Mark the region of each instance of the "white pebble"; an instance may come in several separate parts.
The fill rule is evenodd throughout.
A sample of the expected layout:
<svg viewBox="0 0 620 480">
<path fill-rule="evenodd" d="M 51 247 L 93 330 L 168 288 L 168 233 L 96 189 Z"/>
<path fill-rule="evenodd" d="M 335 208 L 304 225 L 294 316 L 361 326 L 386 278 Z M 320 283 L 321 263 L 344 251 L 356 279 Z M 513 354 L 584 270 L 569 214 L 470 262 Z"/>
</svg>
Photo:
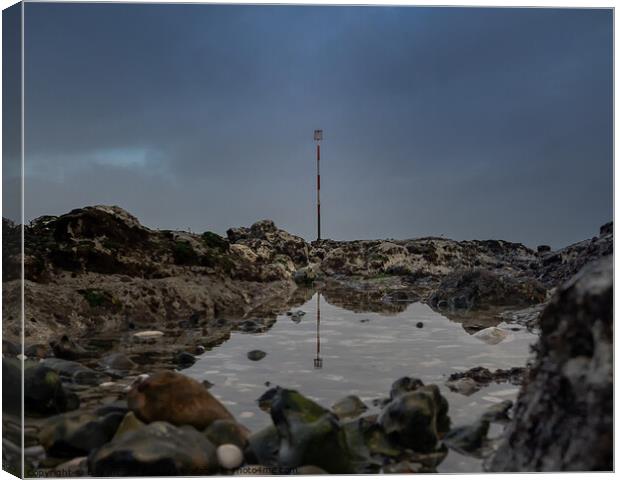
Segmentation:
<svg viewBox="0 0 620 480">
<path fill-rule="evenodd" d="M 240 418 L 251 418 L 255 416 L 254 412 L 247 411 L 243 411 L 240 415 L 239 414 Z"/>
<path fill-rule="evenodd" d="M 223 444 L 218 447 L 216 451 L 217 458 L 219 463 L 223 468 L 228 469 L 234 469 L 239 467 L 243 462 L 243 454 L 240 448 L 233 444 Z"/>
<path fill-rule="evenodd" d="M 493 345 L 500 343 L 508 337 L 508 335 L 506 332 L 495 327 L 488 327 L 474 334 L 473 336 L 478 339 L 488 344 Z"/>
<path fill-rule="evenodd" d="M 143 331 L 134 333 L 133 336 L 139 338 L 151 338 L 160 337 L 164 335 L 164 333 L 160 331 L 154 330 L 146 330 L 148 331 Z"/>
</svg>

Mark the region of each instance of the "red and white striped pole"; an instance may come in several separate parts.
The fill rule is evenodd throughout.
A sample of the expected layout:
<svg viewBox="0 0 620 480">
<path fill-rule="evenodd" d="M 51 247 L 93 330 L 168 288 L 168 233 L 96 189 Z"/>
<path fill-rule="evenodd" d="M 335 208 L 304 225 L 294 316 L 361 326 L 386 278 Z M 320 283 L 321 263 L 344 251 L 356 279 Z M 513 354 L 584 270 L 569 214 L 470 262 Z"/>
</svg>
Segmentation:
<svg viewBox="0 0 620 480">
<path fill-rule="evenodd" d="M 321 227 L 320 194 L 320 142 L 323 137 L 323 130 L 314 130 L 314 139 L 317 143 L 317 229 L 318 233 L 317 236 L 317 240 L 321 240 Z"/>
</svg>

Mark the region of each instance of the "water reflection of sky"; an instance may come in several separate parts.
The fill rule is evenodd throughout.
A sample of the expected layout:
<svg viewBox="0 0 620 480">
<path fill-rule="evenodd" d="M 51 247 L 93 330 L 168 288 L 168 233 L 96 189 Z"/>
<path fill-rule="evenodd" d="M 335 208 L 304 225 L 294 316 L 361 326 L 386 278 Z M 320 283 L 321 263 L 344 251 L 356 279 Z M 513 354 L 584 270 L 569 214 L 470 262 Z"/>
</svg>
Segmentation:
<svg viewBox="0 0 620 480">
<path fill-rule="evenodd" d="M 401 314 L 387 316 L 377 313 L 356 313 L 331 305 L 320 298 L 320 322 L 316 321 L 318 294 L 300 308 L 306 313 L 297 324 L 290 316 L 282 315 L 270 330 L 262 334 L 233 333 L 230 340 L 202 356 L 194 366 L 183 372 L 200 380 L 207 379 L 214 384 L 211 390 L 241 422 L 253 430 L 269 424 L 270 418 L 257 407 L 256 400 L 271 384 L 296 389 L 327 407 L 348 394 L 356 394 L 371 407 L 371 400 L 387 396 L 392 382 L 401 376 L 408 375 L 420 378 L 426 383 L 437 383 L 450 403 L 450 414 L 454 426 L 470 422 L 495 402 L 516 398 L 517 387 L 509 384 L 491 385 L 468 397 L 451 392 L 444 384 L 446 377 L 451 373 L 479 366 L 495 369 L 524 365 L 529 355 L 529 346 L 536 337 L 524 330 L 510 332 L 504 341 L 495 345 L 488 345 L 468 334 L 460 324 L 449 320 L 421 303 L 412 304 Z M 453 453 L 440 465 L 440 471 L 472 471 L 480 469 L 479 462 Z M 256 362 L 247 359 L 247 352 L 256 348 L 268 353 L 263 360 Z M 418 322 L 424 323 L 422 328 L 417 327 Z M 321 368 L 316 368 L 318 358 Z"/>
</svg>

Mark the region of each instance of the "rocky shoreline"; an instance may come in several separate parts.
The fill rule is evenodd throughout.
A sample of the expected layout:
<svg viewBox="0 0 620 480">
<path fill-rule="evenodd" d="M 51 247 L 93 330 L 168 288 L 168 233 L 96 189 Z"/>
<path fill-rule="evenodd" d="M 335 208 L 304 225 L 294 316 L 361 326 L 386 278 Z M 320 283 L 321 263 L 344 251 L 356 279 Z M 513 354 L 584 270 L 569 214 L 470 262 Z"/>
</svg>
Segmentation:
<svg viewBox="0 0 620 480">
<path fill-rule="evenodd" d="M 25 293 L 27 468 L 48 473 L 70 470 L 77 475 L 107 475 L 229 473 L 249 470 L 305 473 L 432 472 L 450 449 L 485 458 L 490 470 L 606 469 L 610 456 L 592 460 L 524 462 L 529 448 L 543 452 L 554 439 L 541 434 L 536 447 L 513 441 L 529 423 L 548 415 L 544 410 L 532 414 L 531 403 L 539 400 L 533 392 L 570 388 L 539 375 L 550 375 L 544 364 L 564 347 L 556 342 L 555 319 L 562 315 L 568 332 L 573 321 L 598 344 L 610 343 L 611 297 L 589 291 L 603 288 L 601 281 L 577 280 L 593 276 L 612 284 L 613 227 L 605 224 L 597 237 L 556 251 L 541 245 L 536 252 L 522 245 L 503 241 L 456 241 L 433 237 L 409 240 L 325 241 L 308 243 L 265 220 L 246 228 L 231 228 L 225 238 L 211 232 L 199 233 L 148 230 L 133 216 L 118 207 L 96 206 L 75 210 L 59 217 L 43 217 L 25 227 Z M 283 386 L 270 389 L 260 398 L 273 423 L 262 432 L 247 432 L 204 386 L 174 371 L 190 366 L 197 356 L 227 340 L 233 331 L 259 332 L 268 330 L 280 315 L 306 302 L 318 290 L 330 303 L 365 312 L 397 313 L 420 301 L 461 324 L 468 333 L 494 335 L 493 328 L 503 322 L 541 332 L 536 362 L 529 372 L 515 364 L 516 371 L 474 371 L 449 379 L 453 388 L 466 395 L 492 381 L 525 382 L 510 421 L 510 405 L 499 406 L 468 426 L 449 429 L 449 406 L 435 385 L 424 385 L 412 376 L 396 381 L 379 415 L 364 415 L 362 408 L 343 414 L 356 400 L 328 409 Z M 18 379 L 20 270 L 19 243 L 21 228 L 3 220 L 3 282 L 3 367 L 5 418 L 18 414 L 18 400 L 11 386 Z M 552 378 L 563 378 L 566 361 L 583 378 L 595 380 L 597 396 L 579 410 L 575 428 L 597 431 L 600 452 L 608 448 L 611 377 L 605 368 L 612 363 L 599 347 L 568 352 Z M 508 424 L 505 442 L 498 446 L 486 438 L 490 423 Z M 5 441 L 18 446 L 17 430 L 5 422 Z M 575 404 L 581 405 L 586 392 L 574 386 Z M 582 366 L 584 354 L 593 358 L 590 367 Z M 595 419 L 588 416 L 599 407 L 605 410 Z M 566 345 L 579 340 L 571 335 Z M 545 408 L 561 408 L 551 402 Z"/>
</svg>

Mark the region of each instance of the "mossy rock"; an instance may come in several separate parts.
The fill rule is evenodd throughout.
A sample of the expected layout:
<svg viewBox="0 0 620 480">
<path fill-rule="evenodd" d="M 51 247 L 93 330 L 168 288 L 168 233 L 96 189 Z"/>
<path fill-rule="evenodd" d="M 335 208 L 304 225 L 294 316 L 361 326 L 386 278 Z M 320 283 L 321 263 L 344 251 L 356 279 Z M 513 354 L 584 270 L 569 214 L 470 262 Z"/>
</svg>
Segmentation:
<svg viewBox="0 0 620 480">
<path fill-rule="evenodd" d="M 215 233 L 210 231 L 206 231 L 201 235 L 201 239 L 203 243 L 207 248 L 217 250 L 221 252 L 228 252 L 230 247 L 228 240 Z"/>
<path fill-rule="evenodd" d="M 111 294 L 103 290 L 88 288 L 90 289 L 81 289 L 77 291 L 80 293 L 88 303 L 91 308 L 106 307 L 112 307 L 110 306 L 119 307 L 119 302 Z"/>
<path fill-rule="evenodd" d="M 172 252 L 175 264 L 180 265 L 195 265 L 199 264 L 199 256 L 189 242 L 185 241 L 175 241 L 172 247 Z"/>
</svg>

